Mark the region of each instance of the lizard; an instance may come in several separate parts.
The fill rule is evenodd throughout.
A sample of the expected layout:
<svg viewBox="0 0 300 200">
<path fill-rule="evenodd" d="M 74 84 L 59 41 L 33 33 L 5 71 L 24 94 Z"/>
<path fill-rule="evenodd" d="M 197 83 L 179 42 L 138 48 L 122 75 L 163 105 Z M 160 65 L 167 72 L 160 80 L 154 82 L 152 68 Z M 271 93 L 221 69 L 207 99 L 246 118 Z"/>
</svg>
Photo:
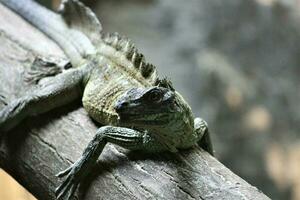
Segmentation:
<svg viewBox="0 0 300 200">
<path fill-rule="evenodd" d="M 1 3 L 14 11 L 57 43 L 62 49 L 70 61 L 72 67 L 44 82 L 33 91 L 6 104 L 0 112 L 0 136 L 8 132 L 28 117 L 44 113 L 67 104 L 81 98 L 83 106 L 91 118 L 103 125 L 96 132 L 79 159 L 66 169 L 56 174 L 60 178 L 66 177 L 55 191 L 57 199 L 71 199 L 79 185 L 96 163 L 99 156 L 107 143 L 115 144 L 130 150 L 141 150 L 154 153 L 164 151 L 176 152 L 181 149 L 186 149 L 198 145 L 213 155 L 213 149 L 207 123 L 202 119 L 194 116 L 191 108 L 181 95 L 175 90 L 170 80 L 166 78 L 160 79 L 154 65 L 147 63 L 144 57 L 129 39 L 117 33 L 104 33 L 101 23 L 92 11 L 81 2 L 77 0 L 64 0 L 61 4 L 58 13 L 51 11 L 31 0 L 0 0 Z"/>
</svg>

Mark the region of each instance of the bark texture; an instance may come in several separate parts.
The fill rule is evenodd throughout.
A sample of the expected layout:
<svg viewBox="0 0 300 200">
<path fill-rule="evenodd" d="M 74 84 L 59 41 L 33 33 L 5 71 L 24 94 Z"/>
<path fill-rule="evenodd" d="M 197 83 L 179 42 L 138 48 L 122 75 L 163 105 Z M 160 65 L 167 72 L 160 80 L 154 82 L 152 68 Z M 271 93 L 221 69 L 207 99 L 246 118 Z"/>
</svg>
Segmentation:
<svg viewBox="0 0 300 200">
<path fill-rule="evenodd" d="M 270 199 L 260 191 L 233 173 L 209 154 L 198 148 L 193 149 L 175 154 L 167 153 L 162 153 L 158 155 L 148 155 L 138 152 L 130 152 L 112 145 L 107 145 L 100 157 L 98 165 L 80 188 L 76 198 L 85 199 L 208 199 L 214 200 L 225 199 L 231 200 L 236 199 L 254 199 L 259 200 Z M 54 191 L 60 181 L 55 174 L 64 169 L 79 158 L 84 148 L 96 132 L 97 126 L 91 120 L 78 101 L 73 104 L 53 111 L 47 114 L 28 119 L 7 135 L 3 140 L 0 147 L 0 166 L 8 172 L 39 199 L 47 200 L 54 199 Z M 7 102 L 24 94 L 34 86 L 24 82 L 23 77 L 36 55 L 64 57 L 62 51 L 41 33 L 4 7 L 0 4 L 0 78 L 1 82 L 0 93 L 5 96 Z"/>
</svg>

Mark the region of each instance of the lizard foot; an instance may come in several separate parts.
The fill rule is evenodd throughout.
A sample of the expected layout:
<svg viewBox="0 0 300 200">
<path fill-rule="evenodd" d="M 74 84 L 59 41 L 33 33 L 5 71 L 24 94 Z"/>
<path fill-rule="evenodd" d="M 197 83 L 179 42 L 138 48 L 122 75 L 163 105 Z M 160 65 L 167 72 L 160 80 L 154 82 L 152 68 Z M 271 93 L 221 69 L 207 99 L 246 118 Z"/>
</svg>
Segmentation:
<svg viewBox="0 0 300 200">
<path fill-rule="evenodd" d="M 79 166 L 76 165 L 76 163 L 66 169 L 58 173 L 56 176 L 60 178 L 66 176 L 66 179 L 62 182 L 60 186 L 56 188 L 55 194 L 57 199 L 59 200 L 61 199 L 70 200 L 78 187 L 79 184 L 81 180 L 80 171 L 81 171 Z M 62 198 L 65 197 L 66 195 L 66 198 Z"/>
<path fill-rule="evenodd" d="M 64 68 L 67 68 L 70 63 L 65 60 L 51 57 L 48 58 L 36 57 L 31 66 L 26 72 L 24 76 L 24 80 L 29 83 L 33 83 L 35 84 L 37 83 L 43 78 L 51 76 L 54 76 L 62 72 Z"/>
</svg>

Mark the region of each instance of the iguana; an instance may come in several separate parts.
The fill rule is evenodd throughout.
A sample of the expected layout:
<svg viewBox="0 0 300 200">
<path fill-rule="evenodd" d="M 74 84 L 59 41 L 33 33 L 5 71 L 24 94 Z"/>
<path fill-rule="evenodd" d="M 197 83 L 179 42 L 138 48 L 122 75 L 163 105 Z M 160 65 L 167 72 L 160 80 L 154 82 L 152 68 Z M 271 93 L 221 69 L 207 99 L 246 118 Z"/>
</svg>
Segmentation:
<svg viewBox="0 0 300 200">
<path fill-rule="evenodd" d="M 168 151 L 175 152 L 179 149 L 186 149 L 198 144 L 213 155 L 213 151 L 206 122 L 200 118 L 194 118 L 191 108 L 183 98 L 173 87 L 171 82 L 166 78 L 160 79 L 154 66 L 146 62 L 144 57 L 128 38 L 121 36 L 117 33 L 105 34 L 100 23 L 93 12 L 77 0 L 69 0 L 63 1 L 58 13 L 54 13 L 31 0 L 0 0 L 5 5 L 20 15 L 56 42 L 63 50 L 71 62 L 72 68 L 60 73 L 37 87 L 34 91 L 7 104 L 0 112 L 0 128 L 1 134 L 10 130 L 27 117 L 44 113 L 60 106 L 67 104 L 76 99 L 81 98 L 83 106 L 90 116 L 99 123 L 105 125 L 98 129 L 94 137 L 85 149 L 81 157 L 67 169 L 61 172 L 57 176 L 66 178 L 56 190 L 57 200 L 62 198 L 71 199 L 80 182 L 84 179 L 96 162 L 106 144 L 111 143 L 121 146 L 130 150 L 142 150 L 150 152 Z"/>
</svg>

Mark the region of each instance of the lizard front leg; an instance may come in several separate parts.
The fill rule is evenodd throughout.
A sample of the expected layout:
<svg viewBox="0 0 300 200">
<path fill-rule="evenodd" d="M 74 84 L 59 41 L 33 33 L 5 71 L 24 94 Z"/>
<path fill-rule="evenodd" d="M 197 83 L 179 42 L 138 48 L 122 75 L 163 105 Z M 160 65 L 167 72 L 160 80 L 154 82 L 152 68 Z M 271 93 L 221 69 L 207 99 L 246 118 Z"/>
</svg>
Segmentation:
<svg viewBox="0 0 300 200">
<path fill-rule="evenodd" d="M 49 80 L 39 87 L 34 91 L 20 98 L 13 101 L 4 107 L 0 112 L 0 133 L 10 130 L 27 117 L 39 114 L 46 112 L 55 108 L 66 104 L 82 96 L 83 84 L 82 84 L 84 76 L 87 72 L 82 68 L 77 69 L 72 69 L 64 73 L 60 74 Z"/>
<path fill-rule="evenodd" d="M 194 123 L 194 129 L 197 134 L 199 139 L 198 141 L 198 145 L 213 156 L 214 154 L 212 143 L 210 138 L 210 134 L 209 132 L 207 123 L 202 119 L 200 118 L 195 118 Z"/>
<path fill-rule="evenodd" d="M 113 143 L 128 149 L 132 150 L 136 150 L 140 149 L 153 152 L 165 150 L 163 146 L 146 132 L 142 132 L 127 128 L 119 127 L 106 126 L 99 128 L 96 134 L 92 140 L 85 149 L 80 159 L 78 159 L 75 163 L 65 170 L 56 175 L 60 177 L 66 176 L 66 178 L 60 186 L 56 190 L 56 195 L 58 200 L 65 196 L 68 197 L 65 199 L 69 200 L 72 196 L 76 190 L 79 184 L 86 176 L 91 170 L 91 169 L 95 164 L 103 149 L 108 142 Z"/>
</svg>

